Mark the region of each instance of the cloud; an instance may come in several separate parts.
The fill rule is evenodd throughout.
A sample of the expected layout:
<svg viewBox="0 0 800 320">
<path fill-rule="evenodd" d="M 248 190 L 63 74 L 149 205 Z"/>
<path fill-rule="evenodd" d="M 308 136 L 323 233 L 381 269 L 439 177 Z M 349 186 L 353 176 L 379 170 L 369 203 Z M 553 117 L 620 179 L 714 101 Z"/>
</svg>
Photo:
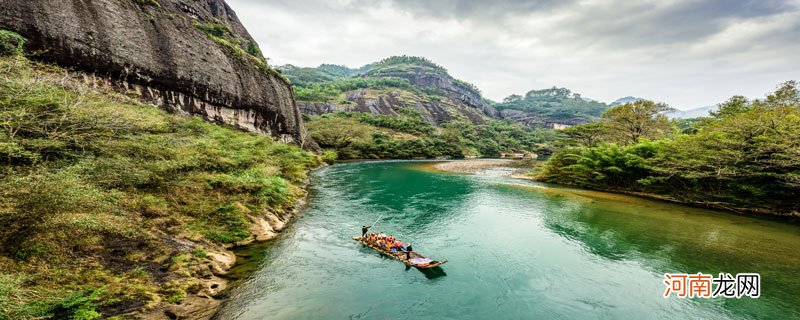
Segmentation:
<svg viewBox="0 0 800 320">
<path fill-rule="evenodd" d="M 731 1 L 727 0 L 668 0 L 656 1 L 582 0 L 495 1 L 455 0 L 426 1 L 420 0 L 346 0 L 330 1 L 228 0 L 274 65 L 288 63 L 304 66 L 332 63 L 360 66 L 388 56 L 404 54 L 425 56 L 446 67 L 454 76 L 478 85 L 489 98 L 499 100 L 508 95 L 555 85 L 567 87 L 586 96 L 605 101 L 628 95 L 642 96 L 666 102 L 678 108 L 698 107 L 717 103 L 736 93 L 758 98 L 783 80 L 800 79 L 800 0 Z"/>
</svg>

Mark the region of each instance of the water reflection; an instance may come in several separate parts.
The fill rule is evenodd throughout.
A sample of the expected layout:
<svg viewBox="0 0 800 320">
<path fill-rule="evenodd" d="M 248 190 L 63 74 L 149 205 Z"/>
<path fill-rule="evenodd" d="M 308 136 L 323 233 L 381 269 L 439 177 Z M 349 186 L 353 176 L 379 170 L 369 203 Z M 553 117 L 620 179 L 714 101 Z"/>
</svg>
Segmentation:
<svg viewBox="0 0 800 320">
<path fill-rule="evenodd" d="M 747 299 L 729 299 L 716 301 L 726 308 L 757 318 L 784 317 L 789 314 L 798 318 L 800 314 L 794 306 L 800 305 L 800 299 L 795 293 L 795 288 L 800 288 L 800 280 L 795 276 L 800 270 L 800 249 L 797 245 L 797 229 L 794 225 L 640 199 L 589 192 L 584 192 L 578 197 L 561 194 L 530 193 L 541 189 L 502 186 L 517 189 L 521 196 L 533 196 L 546 203 L 549 210 L 542 211 L 543 226 L 565 239 L 576 242 L 593 255 L 612 261 L 635 261 L 659 274 L 668 272 L 717 274 L 721 272 L 732 273 L 759 272 L 762 277 L 762 296 L 761 300 Z"/>
<path fill-rule="evenodd" d="M 410 164 L 402 165 L 389 162 L 347 164 L 329 169 L 322 184 L 314 187 L 318 189 L 337 189 L 337 194 L 349 200 L 346 215 L 351 216 L 354 221 L 363 221 L 366 215 L 376 218 L 383 216 L 379 223 L 378 230 L 402 230 L 412 235 L 424 234 L 427 227 L 452 218 L 458 212 L 454 209 L 472 193 L 476 186 L 465 179 L 446 175 L 434 175 L 414 170 Z M 327 179 L 332 176 L 337 178 Z"/>
</svg>

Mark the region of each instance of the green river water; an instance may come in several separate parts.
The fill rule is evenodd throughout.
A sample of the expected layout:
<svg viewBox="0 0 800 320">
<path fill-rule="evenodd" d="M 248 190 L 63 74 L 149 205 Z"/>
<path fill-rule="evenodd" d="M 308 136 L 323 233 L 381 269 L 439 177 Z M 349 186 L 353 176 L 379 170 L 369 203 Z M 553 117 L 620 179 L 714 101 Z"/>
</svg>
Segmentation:
<svg viewBox="0 0 800 320">
<path fill-rule="evenodd" d="M 238 252 L 247 262 L 234 268 L 233 273 L 247 275 L 237 282 L 217 319 L 757 319 L 800 319 L 800 226 L 787 223 L 605 193 L 585 191 L 502 177 L 498 174 L 466 175 L 431 172 L 425 162 L 367 162 L 340 164 L 320 170 L 313 175 L 308 206 L 279 239 L 263 245 L 251 246 Z M 691 273 L 761 273 L 761 298 L 664 299 L 664 272 Z M 425 273 L 383 256 L 351 239 L 360 233 L 360 225 L 370 223 L 383 213 L 378 229 L 413 243 L 415 250 L 436 260 L 450 260 L 438 270 Z"/>
</svg>

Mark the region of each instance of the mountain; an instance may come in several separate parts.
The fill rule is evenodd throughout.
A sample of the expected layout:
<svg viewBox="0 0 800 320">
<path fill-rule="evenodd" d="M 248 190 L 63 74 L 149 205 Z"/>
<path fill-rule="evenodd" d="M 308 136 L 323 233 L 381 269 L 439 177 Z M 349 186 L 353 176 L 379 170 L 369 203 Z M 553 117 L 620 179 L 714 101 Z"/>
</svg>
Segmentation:
<svg viewBox="0 0 800 320">
<path fill-rule="evenodd" d="M 222 0 L 189 1 L 175 0 L 108 0 L 102 1 L 4 0 L 0 10 L 0 28 L 16 32 L 29 40 L 26 44 L 26 52 L 39 52 L 31 57 L 82 72 L 81 77 L 93 85 L 105 86 L 150 102 L 168 110 L 200 115 L 210 121 L 229 124 L 247 130 L 269 134 L 279 139 L 313 147 L 313 142 L 306 141 L 301 116 L 294 103 L 289 82 L 267 64 L 257 45 L 230 7 Z"/>
<path fill-rule="evenodd" d="M 304 114 L 317 115 L 339 111 L 357 111 L 375 114 L 396 116 L 402 113 L 402 109 L 412 109 L 421 115 L 424 120 L 432 124 L 439 124 L 456 119 L 466 119 L 475 124 L 482 124 L 497 116 L 495 109 L 484 101 L 479 90 L 473 85 L 457 79 L 448 74 L 446 69 L 422 57 L 395 56 L 355 69 L 333 65 L 324 65 L 314 68 L 306 68 L 291 66 L 280 67 L 281 73 L 292 81 L 299 108 Z"/>
<path fill-rule="evenodd" d="M 533 128 L 560 128 L 595 121 L 609 106 L 604 103 L 583 97 L 577 93 L 573 93 L 570 89 L 553 87 L 553 88 L 529 91 L 523 96 L 514 94 L 494 106 L 500 113 L 500 117 L 522 123 Z"/>
<path fill-rule="evenodd" d="M 564 88 L 556 88 L 530 91 L 525 96 L 513 95 L 507 98 L 501 103 L 495 103 L 483 98 L 479 89 L 471 84 L 452 77 L 445 68 L 421 57 L 394 56 L 359 68 L 331 65 L 324 65 L 314 68 L 305 68 L 288 65 L 279 67 L 283 75 L 292 81 L 300 110 L 305 114 L 318 115 L 340 111 L 357 111 L 380 115 L 400 116 L 402 109 L 414 109 L 424 120 L 436 125 L 456 119 L 467 119 L 474 124 L 483 124 L 493 120 L 506 120 L 522 124 L 530 128 L 557 128 L 594 121 L 608 106 L 594 100 L 585 98 Z"/>
<path fill-rule="evenodd" d="M 716 110 L 719 106 L 708 106 L 687 110 L 675 110 L 670 112 L 664 113 L 671 119 L 686 119 L 691 118 L 706 117 L 710 116 L 709 112 Z"/>
<path fill-rule="evenodd" d="M 685 119 L 701 117 L 705 117 L 709 116 L 709 112 L 715 110 L 718 106 L 708 106 L 687 110 L 680 110 L 676 109 L 663 113 L 671 119 Z M 627 96 L 616 100 L 608 106 L 614 106 L 637 101 L 645 99 L 631 96 Z"/>
<path fill-rule="evenodd" d="M 614 106 L 623 104 L 631 102 L 640 101 L 638 100 L 643 100 L 645 99 L 631 96 L 627 96 L 616 100 L 608 105 L 610 106 Z"/>
</svg>

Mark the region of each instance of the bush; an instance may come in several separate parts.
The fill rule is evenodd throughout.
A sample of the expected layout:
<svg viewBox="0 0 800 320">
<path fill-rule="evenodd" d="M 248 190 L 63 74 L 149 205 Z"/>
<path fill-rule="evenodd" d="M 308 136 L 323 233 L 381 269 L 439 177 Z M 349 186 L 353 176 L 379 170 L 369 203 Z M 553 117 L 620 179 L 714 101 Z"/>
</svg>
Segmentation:
<svg viewBox="0 0 800 320">
<path fill-rule="evenodd" d="M 2 29 L 0 29 L 0 56 L 7 55 L 12 55 L 21 53 L 23 49 L 26 39 L 20 35 L 14 32 Z"/>
</svg>

